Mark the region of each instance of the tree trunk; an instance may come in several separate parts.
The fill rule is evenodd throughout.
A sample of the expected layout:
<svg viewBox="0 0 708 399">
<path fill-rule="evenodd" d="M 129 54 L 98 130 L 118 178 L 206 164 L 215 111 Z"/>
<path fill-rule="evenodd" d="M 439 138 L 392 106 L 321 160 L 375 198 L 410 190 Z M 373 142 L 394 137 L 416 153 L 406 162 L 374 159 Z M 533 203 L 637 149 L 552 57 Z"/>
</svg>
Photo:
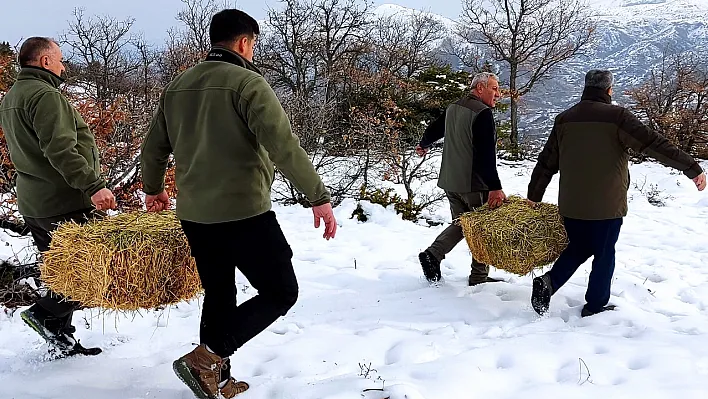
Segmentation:
<svg viewBox="0 0 708 399">
<path fill-rule="evenodd" d="M 511 99 L 510 108 L 511 116 L 511 122 L 510 141 L 511 147 L 515 149 L 518 145 L 518 124 L 519 120 L 518 113 L 518 95 L 516 89 L 516 81 L 518 68 L 516 64 L 511 64 L 510 69 L 510 76 L 509 87 Z"/>
</svg>

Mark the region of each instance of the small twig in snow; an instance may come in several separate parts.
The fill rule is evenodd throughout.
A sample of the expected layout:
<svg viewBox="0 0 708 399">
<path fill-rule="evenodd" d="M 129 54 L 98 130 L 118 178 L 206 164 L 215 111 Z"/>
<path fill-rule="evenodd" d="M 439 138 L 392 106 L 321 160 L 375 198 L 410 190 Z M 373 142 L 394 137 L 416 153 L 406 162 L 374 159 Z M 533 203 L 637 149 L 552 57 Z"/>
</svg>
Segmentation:
<svg viewBox="0 0 708 399">
<path fill-rule="evenodd" d="M 577 384 L 582 385 L 586 382 L 590 382 L 588 383 L 593 384 L 593 382 L 591 379 L 591 374 L 587 365 L 583 359 L 579 357 L 579 366 L 580 370 L 579 375 L 579 380 Z M 583 366 L 584 366 L 587 372 L 587 376 L 584 381 L 582 379 L 583 375 L 582 370 L 583 370 Z"/>
</svg>

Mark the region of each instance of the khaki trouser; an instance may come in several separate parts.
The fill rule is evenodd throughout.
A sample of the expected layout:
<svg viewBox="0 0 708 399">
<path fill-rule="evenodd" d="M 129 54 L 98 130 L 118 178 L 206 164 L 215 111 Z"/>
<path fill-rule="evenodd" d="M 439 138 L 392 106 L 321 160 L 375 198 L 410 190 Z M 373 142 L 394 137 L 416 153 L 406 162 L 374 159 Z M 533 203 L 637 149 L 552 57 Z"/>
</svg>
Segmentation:
<svg viewBox="0 0 708 399">
<path fill-rule="evenodd" d="M 453 220 L 457 218 L 462 213 L 471 211 L 485 204 L 488 199 L 488 192 L 455 193 L 446 191 L 446 194 L 449 201 Z M 444 230 L 435 240 L 427 250 L 439 261 L 442 261 L 449 252 L 464 238 L 462 228 L 453 223 Z M 477 262 L 473 257 L 471 267 L 470 282 L 483 282 L 489 274 L 489 266 L 479 262 Z"/>
</svg>

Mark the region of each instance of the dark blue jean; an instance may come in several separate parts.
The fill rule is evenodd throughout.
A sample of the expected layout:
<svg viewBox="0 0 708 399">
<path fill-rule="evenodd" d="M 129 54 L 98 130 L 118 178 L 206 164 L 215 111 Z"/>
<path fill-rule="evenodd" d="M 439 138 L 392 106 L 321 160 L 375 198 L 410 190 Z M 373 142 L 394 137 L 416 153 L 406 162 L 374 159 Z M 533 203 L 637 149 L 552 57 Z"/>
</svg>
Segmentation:
<svg viewBox="0 0 708 399">
<path fill-rule="evenodd" d="M 553 266 L 549 273 L 554 292 L 564 285 L 572 276 L 579 267 L 592 256 L 594 257 L 585 298 L 587 303 L 586 308 L 591 311 L 598 311 L 609 302 L 611 283 L 615 266 L 615 245 L 618 239 L 623 220 L 623 218 L 603 220 L 582 220 L 565 218 L 564 223 L 568 236 L 569 242 L 568 246 L 563 252 Z"/>
</svg>

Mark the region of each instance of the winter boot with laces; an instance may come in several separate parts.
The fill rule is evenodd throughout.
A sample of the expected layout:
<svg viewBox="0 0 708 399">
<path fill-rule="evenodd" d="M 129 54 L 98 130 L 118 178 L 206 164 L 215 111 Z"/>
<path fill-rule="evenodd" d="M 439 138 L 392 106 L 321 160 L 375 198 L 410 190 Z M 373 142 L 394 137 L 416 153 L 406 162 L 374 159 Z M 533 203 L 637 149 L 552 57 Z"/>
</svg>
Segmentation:
<svg viewBox="0 0 708 399">
<path fill-rule="evenodd" d="M 223 398 L 230 399 L 241 393 L 245 392 L 250 386 L 246 383 L 241 381 L 237 381 L 230 376 L 230 362 L 209 351 L 204 344 L 201 344 L 191 352 L 173 362 L 173 370 L 183 383 L 187 385 L 197 398 L 202 399 L 218 399 Z"/>
<path fill-rule="evenodd" d="M 247 383 L 242 381 L 238 381 L 233 378 L 230 373 L 230 360 L 227 358 L 222 366 L 220 376 L 221 381 L 219 385 L 221 394 L 225 398 L 232 398 L 241 393 L 245 392 L 249 387 Z"/>
</svg>

